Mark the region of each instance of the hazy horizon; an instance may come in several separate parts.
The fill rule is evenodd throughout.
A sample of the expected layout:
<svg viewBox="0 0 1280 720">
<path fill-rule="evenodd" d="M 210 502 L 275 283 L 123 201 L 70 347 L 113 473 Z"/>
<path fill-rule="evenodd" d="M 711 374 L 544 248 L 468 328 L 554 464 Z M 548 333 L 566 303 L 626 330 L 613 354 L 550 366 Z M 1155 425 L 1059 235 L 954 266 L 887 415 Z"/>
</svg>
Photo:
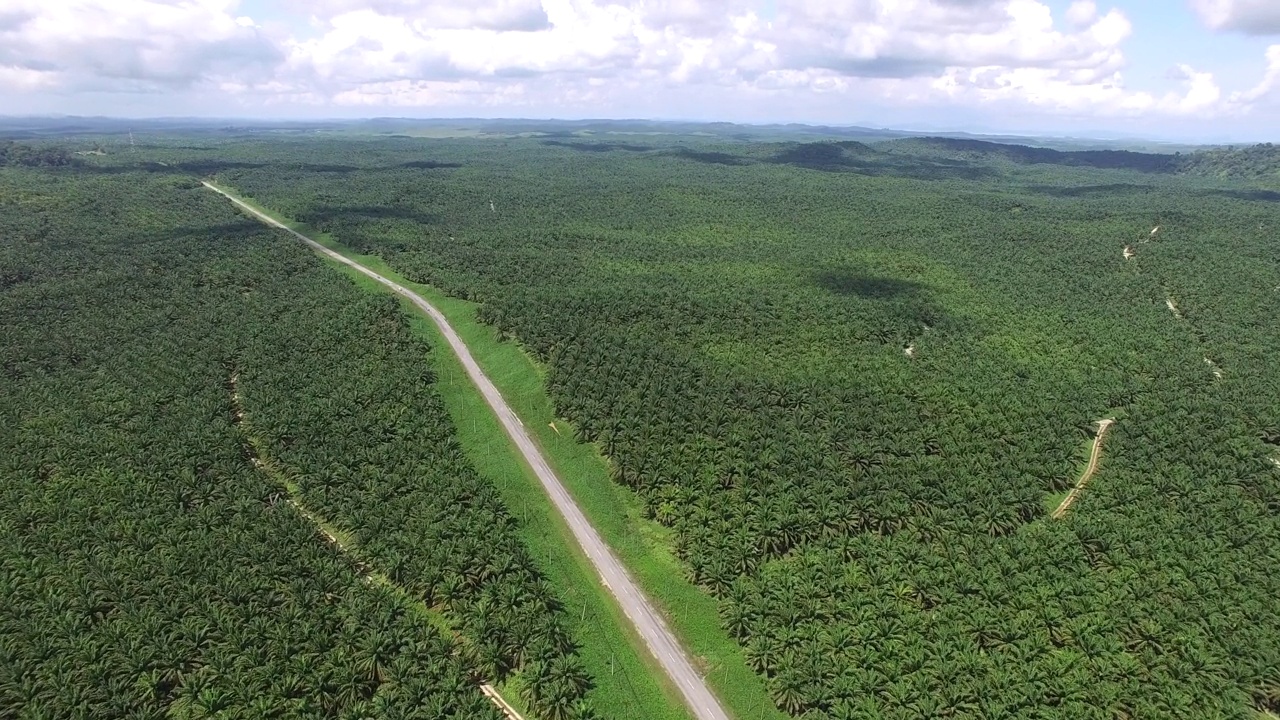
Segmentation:
<svg viewBox="0 0 1280 720">
<path fill-rule="evenodd" d="M 46 113 L 42 114 L 0 114 L 0 121 L 104 121 L 114 123 L 190 123 L 204 125 L 241 124 L 250 126 L 352 124 L 375 122 L 415 123 L 463 126 L 476 123 L 572 123 L 579 124 L 602 123 L 636 123 L 715 126 L 722 125 L 746 128 L 777 128 L 881 131 L 885 134 L 959 136 L 972 136 L 976 138 L 996 138 L 1146 143 L 1158 145 L 1185 146 L 1251 145 L 1277 141 L 1270 137 L 1206 136 L 1202 138 L 1164 137 L 1133 131 L 1099 129 L 1057 132 L 1009 131 L 979 126 L 963 127 L 922 123 L 894 125 L 878 124 L 873 121 L 862 123 L 822 123 L 798 121 L 742 121 L 670 117 L 601 117 L 469 116 L 420 116 L 398 115 L 326 116 L 178 115 L 161 116 L 141 115 L 88 115 L 69 113 Z"/>
<path fill-rule="evenodd" d="M 71 0 L 57 3 L 11 0 L 0 14 L 0 104 L 11 114 L 309 121 L 385 117 L 622 119 L 876 127 L 1039 137 L 1137 138 L 1177 142 L 1259 142 L 1273 138 L 1280 115 L 1280 3 L 1267 0 L 1181 0 L 1159 5 L 1141 0 L 723 0 L 477 0 L 464 6 L 443 0 Z"/>
</svg>

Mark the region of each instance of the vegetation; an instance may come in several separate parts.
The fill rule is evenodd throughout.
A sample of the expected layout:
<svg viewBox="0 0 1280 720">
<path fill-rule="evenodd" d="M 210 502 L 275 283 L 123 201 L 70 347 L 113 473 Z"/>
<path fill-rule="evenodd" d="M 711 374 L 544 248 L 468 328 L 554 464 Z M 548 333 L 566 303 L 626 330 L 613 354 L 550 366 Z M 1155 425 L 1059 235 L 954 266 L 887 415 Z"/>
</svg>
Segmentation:
<svg viewBox="0 0 1280 720">
<path fill-rule="evenodd" d="M 61 167 L 75 164 L 75 159 L 67 149 L 57 146 L 37 145 L 7 141 L 0 143 L 0 167 L 11 165 L 31 167 Z"/>
<path fill-rule="evenodd" d="M 1265 350 L 1280 341 L 1260 318 L 1276 310 L 1280 271 L 1267 253 L 1277 209 L 1247 186 L 1212 185 L 1108 158 L 1041 155 L 1029 162 L 921 142 L 751 145 L 566 140 L 493 142 L 389 140 L 242 147 L 259 165 L 218 167 L 219 178 L 365 252 L 378 253 L 409 277 L 483 303 L 480 316 L 547 364 L 547 384 L 560 414 L 611 458 L 615 479 L 638 492 L 648 515 L 671 527 L 689 577 L 720 599 L 722 621 L 787 712 L 825 717 L 1110 717 L 1115 716 L 1242 717 L 1276 702 L 1276 585 L 1269 570 L 1280 548 L 1275 512 L 1280 485 L 1263 439 L 1277 423 L 1276 375 Z M 1064 521 L 1049 520 L 1044 500 L 1075 482 L 1079 447 L 1097 419 L 1116 416 L 1100 474 Z M 1185 311 L 1180 321 L 1164 305 L 1171 295 Z M 1220 381 L 1203 360 L 1208 355 L 1223 369 Z M 287 152 L 292 168 L 270 160 Z"/>
<path fill-rule="evenodd" d="M 602 450 L 617 486 L 631 489 L 644 516 L 663 524 L 686 578 L 717 600 L 721 625 L 783 711 L 805 718 L 1251 718 L 1258 709 L 1280 711 L 1280 519 L 1280 373 L 1277 365 L 1280 266 L 1273 253 L 1280 210 L 1268 187 L 1221 179 L 1253 174 L 1227 156 L 1180 157 L 1103 152 L 1083 154 L 935 140 L 800 143 L 565 135 L 553 138 L 487 139 L 355 138 L 154 140 L 136 157 L 86 160 L 106 174 L 133 163 L 160 177 L 210 175 L 362 253 L 376 254 L 406 277 L 480 304 L 478 318 L 537 358 L 564 430 Z M 473 567 L 440 543 L 487 517 L 516 533 L 460 449 L 452 458 L 438 400 L 402 392 L 430 387 L 431 378 L 390 371 L 387 386 L 365 377 L 399 365 L 409 339 L 351 344 L 351 328 L 405 328 L 392 304 L 354 298 L 305 312 L 281 303 L 227 325 L 255 327 L 254 316 L 276 318 L 270 336 L 238 330 L 235 359 L 253 429 L 296 478 L 307 504 L 350 531 L 375 564 L 447 612 L 469 648 L 486 605 L 507 597 L 484 588 L 441 594 Z M 1081 449 L 1099 419 L 1112 417 L 1103 462 L 1066 518 L 1048 518 L 1053 502 L 1078 479 Z M 364 438 L 399 439 L 402 422 L 430 460 L 451 462 L 443 479 Z M 474 511 L 443 518 L 436 483 L 482 499 Z M 538 585 L 514 545 L 493 544 L 521 570 L 499 576 L 522 588 Z M 425 493 L 399 477 L 433 477 Z"/>
<path fill-rule="evenodd" d="M 541 485 L 515 448 L 505 442 L 501 426 L 474 385 L 467 381 L 464 368 L 450 351 L 430 354 L 441 398 L 449 409 L 461 443 L 482 476 L 502 493 L 506 506 L 521 519 L 519 531 L 539 567 L 555 586 L 564 605 L 563 621 L 580 645 L 579 656 L 596 683 L 590 699 L 602 716 L 622 720 L 673 720 L 689 717 L 675 687 L 665 687 L 665 675 L 614 602 L 547 497 Z M 603 468 L 599 457 L 586 446 L 578 446 L 550 426 L 554 416 L 542 390 L 541 378 L 518 347 L 494 341 L 491 331 L 475 322 L 473 305 L 403 279 L 377 257 L 357 255 L 311 228 L 290 221 L 291 226 L 430 299 L 445 315 L 535 436 L 546 422 L 545 436 L 558 442 L 549 454 L 560 475 L 581 489 L 583 477 Z M 402 301 L 410 313 L 410 326 L 433 344 L 445 345 L 434 324 L 407 301 Z M 385 292 L 384 286 L 343 265 L 333 263 L 361 285 L 379 294 Z M 743 701 L 745 695 L 757 703 L 749 706 L 756 715 L 765 704 L 763 692 L 743 693 L 740 683 L 730 703 Z M 625 499 L 613 496 L 599 498 L 609 512 L 616 511 Z M 567 451 L 579 451 L 571 467 L 558 463 Z M 715 636 L 715 607 L 703 614 Z M 617 538 L 604 530 L 611 545 L 618 550 Z M 604 473 L 602 490 L 613 489 Z M 658 571 L 666 576 L 671 572 L 670 563 Z M 695 651 L 707 656 L 707 649 L 699 644 Z M 697 594 L 696 588 L 685 585 L 689 592 Z"/>
<path fill-rule="evenodd" d="M 1196 153 L 1181 159 L 1180 169 L 1189 174 L 1224 177 L 1233 177 L 1269 181 L 1273 189 L 1280 180 L 1280 149 L 1270 142 L 1237 149 L 1233 147 Z M 1272 194 L 1270 200 L 1280 200 L 1280 196 Z"/>
<path fill-rule="evenodd" d="M 0 271 L 4 317 L 12 318 L 3 348 L 3 494 L 0 603 L 23 611 L 6 615 L 0 635 L 0 713 L 6 717 L 171 716 L 499 718 L 476 684 L 516 676 L 526 706 L 543 718 L 593 717 L 585 676 L 557 611 L 559 603 L 519 539 L 518 525 L 492 488 L 467 462 L 423 360 L 431 350 L 412 334 L 396 302 L 347 284 L 307 251 L 244 219 L 189 178 L 9 169 L 0 174 Z M 324 535 L 344 538 L 355 550 L 341 553 Z"/>
</svg>

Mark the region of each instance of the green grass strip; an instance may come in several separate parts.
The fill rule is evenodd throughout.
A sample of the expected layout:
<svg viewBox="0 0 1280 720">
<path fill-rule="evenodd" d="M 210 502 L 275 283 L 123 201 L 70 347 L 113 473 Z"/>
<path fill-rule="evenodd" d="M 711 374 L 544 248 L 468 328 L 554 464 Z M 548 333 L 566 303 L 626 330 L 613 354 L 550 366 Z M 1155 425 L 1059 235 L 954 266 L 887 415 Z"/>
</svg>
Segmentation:
<svg viewBox="0 0 1280 720">
<path fill-rule="evenodd" d="M 401 298 L 413 329 L 432 344 L 431 362 L 438 378 L 436 386 L 457 428 L 459 439 L 474 467 L 500 491 L 508 508 L 522 521 L 521 535 L 535 562 L 555 588 L 565 608 L 565 621 L 573 637 L 581 644 L 578 655 L 597 685 L 590 697 L 603 717 L 624 720 L 690 720 L 681 698 L 602 584 L 538 481 L 516 449 L 431 320 L 418 311 L 407 299 Z M 513 400 L 507 383 L 477 351 L 474 332 L 464 332 L 460 322 L 487 335 L 489 344 L 495 344 L 492 331 L 477 325 L 474 316 L 475 305 L 444 296 L 432 288 L 407 281 L 376 257 L 360 255 L 334 241 L 330 236 L 266 210 L 236 193 L 230 193 L 289 227 L 411 289 L 439 307 L 470 346 L 475 357 L 523 420 L 530 416 Z M 370 292 L 389 292 L 384 285 L 332 259 L 325 260 Z M 519 700 L 520 677 L 516 676 L 498 687 L 504 697 L 524 713 Z M 559 474 L 565 472 L 549 453 L 548 460 Z M 542 382 L 531 365 L 538 388 Z"/>
<path fill-rule="evenodd" d="M 556 416 L 543 382 L 544 369 L 516 343 L 498 341 L 495 330 L 475 319 L 478 304 L 445 295 L 436 288 L 408 281 L 378 256 L 358 254 L 325 234 L 245 201 L 310 238 L 409 288 L 437 307 L 447 318 L 491 381 L 496 385 L 590 521 L 658 608 L 730 713 L 743 720 L 789 720 L 770 700 L 762 678 L 750 669 L 740 647 L 721 627 L 716 600 L 687 580 L 683 566 L 671 551 L 672 531 L 643 517 L 640 498 L 609 477 L 608 462 L 596 446 L 575 442 L 573 426 Z M 583 663 L 596 679 L 595 703 L 606 718 L 689 718 L 678 694 L 602 585 L 538 482 L 511 443 L 431 321 L 402 299 L 416 329 L 440 351 L 432 353 L 440 390 L 473 464 L 501 490 L 509 508 L 524 520 L 524 540 L 564 602 L 571 630 L 581 643 Z M 364 288 L 386 292 L 385 286 L 331 260 Z"/>
</svg>

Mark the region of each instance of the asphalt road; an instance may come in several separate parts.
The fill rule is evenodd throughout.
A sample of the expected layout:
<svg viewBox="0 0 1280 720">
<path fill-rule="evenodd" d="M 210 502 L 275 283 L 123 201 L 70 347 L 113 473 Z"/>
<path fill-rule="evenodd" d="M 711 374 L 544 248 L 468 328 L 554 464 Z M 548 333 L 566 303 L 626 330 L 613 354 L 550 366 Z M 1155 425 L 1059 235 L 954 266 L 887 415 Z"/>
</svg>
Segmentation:
<svg viewBox="0 0 1280 720">
<path fill-rule="evenodd" d="M 285 226 L 205 181 L 205 186 L 224 196 L 259 220 L 288 232 L 315 250 L 376 280 L 410 301 L 433 320 L 512 440 L 536 475 L 582 549 L 594 566 L 603 584 L 608 588 L 651 652 L 683 696 L 687 705 L 698 720 L 729 720 L 729 716 L 696 670 L 665 622 L 592 526 L 548 464 L 520 421 L 476 362 L 465 344 L 452 328 L 443 314 L 423 298 L 405 287 Z"/>
</svg>

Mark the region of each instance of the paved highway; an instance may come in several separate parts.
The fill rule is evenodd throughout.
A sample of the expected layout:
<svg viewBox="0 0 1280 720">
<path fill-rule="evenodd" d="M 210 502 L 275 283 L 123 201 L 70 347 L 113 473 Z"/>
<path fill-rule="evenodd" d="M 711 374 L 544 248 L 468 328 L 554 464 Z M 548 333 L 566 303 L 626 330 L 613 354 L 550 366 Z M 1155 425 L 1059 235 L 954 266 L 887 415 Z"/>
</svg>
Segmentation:
<svg viewBox="0 0 1280 720">
<path fill-rule="evenodd" d="M 368 276 L 409 300 L 433 320 L 505 429 L 535 474 L 600 577 L 668 676 L 682 694 L 688 706 L 698 720 L 729 720 L 729 716 L 696 670 L 665 622 L 592 526 L 548 464 L 516 415 L 481 369 L 442 313 L 420 296 L 407 288 L 287 227 L 208 182 L 204 186 L 223 195 L 257 219 L 288 232 L 315 250 Z"/>
</svg>

